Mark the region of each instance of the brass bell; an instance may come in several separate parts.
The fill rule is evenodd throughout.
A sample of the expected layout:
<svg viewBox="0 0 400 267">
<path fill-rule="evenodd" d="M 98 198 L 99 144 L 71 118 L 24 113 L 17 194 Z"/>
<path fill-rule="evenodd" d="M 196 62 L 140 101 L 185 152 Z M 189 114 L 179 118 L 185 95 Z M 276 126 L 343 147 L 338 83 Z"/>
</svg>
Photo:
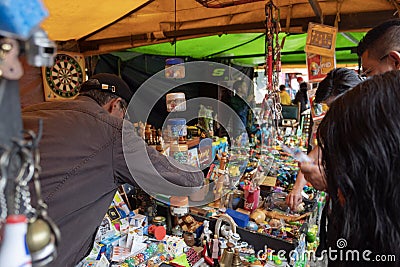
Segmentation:
<svg viewBox="0 0 400 267">
<path fill-rule="evenodd" d="M 227 243 L 227 247 L 224 251 L 221 257 L 220 262 L 220 267 L 231 267 L 233 262 L 234 250 L 233 252 L 234 244 L 230 242 Z"/>
<path fill-rule="evenodd" d="M 35 219 L 35 220 L 28 223 L 28 227 L 26 239 L 29 250 L 31 253 L 40 250 L 48 244 L 49 244 L 51 240 L 52 234 L 51 230 L 48 224 L 43 219 L 39 218 Z"/>
<path fill-rule="evenodd" d="M 232 267 L 239 267 L 243 266 L 242 262 L 239 255 L 239 251 L 236 247 L 235 250 L 233 258 Z"/>
<path fill-rule="evenodd" d="M 31 256 L 32 260 L 32 266 L 37 267 L 47 266 L 51 262 L 56 258 L 57 254 L 57 247 L 59 231 L 50 220 L 47 220 L 41 217 L 39 217 L 32 220 L 28 223 L 28 227 L 27 231 L 26 240 Z"/>
</svg>

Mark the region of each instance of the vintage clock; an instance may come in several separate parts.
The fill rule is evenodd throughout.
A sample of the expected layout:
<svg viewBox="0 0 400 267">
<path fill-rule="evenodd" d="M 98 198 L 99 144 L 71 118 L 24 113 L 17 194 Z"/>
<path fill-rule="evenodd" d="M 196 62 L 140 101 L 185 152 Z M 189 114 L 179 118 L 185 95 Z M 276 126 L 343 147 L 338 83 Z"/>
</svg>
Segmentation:
<svg viewBox="0 0 400 267">
<path fill-rule="evenodd" d="M 42 71 L 45 100 L 47 101 L 51 101 L 67 99 L 72 99 L 78 94 L 80 86 L 85 80 L 85 63 L 83 54 L 60 52 L 55 57 L 53 66 L 49 67 L 43 67 Z"/>
</svg>

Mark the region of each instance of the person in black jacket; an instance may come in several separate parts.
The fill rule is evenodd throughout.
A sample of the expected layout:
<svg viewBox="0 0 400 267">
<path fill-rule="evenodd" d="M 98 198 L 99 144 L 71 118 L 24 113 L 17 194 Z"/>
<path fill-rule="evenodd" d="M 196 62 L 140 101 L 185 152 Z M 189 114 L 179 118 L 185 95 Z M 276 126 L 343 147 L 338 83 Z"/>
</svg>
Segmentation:
<svg viewBox="0 0 400 267">
<path fill-rule="evenodd" d="M 22 116 L 25 129 L 37 131 L 39 118 L 43 121 L 43 134 L 39 145 L 41 164 L 40 180 L 43 198 L 48 207 L 48 213 L 61 230 L 61 240 L 58 246 L 58 257 L 49 266 L 73 267 L 89 253 L 93 243 L 96 231 L 108 209 L 119 186 L 126 183 L 157 192 L 164 190 L 164 194 L 174 194 L 171 190 L 178 188 L 181 195 L 187 195 L 198 190 L 198 187 L 202 185 L 204 176 L 200 170 L 188 165 L 184 165 L 162 155 L 154 149 L 146 145 L 143 139 L 135 134 L 132 123 L 123 119 L 129 101 L 132 95 L 128 85 L 118 76 L 110 74 L 96 74 L 82 85 L 79 96 L 73 100 L 40 103 L 23 109 Z"/>
<path fill-rule="evenodd" d="M 236 113 L 239 117 L 241 121 L 233 120 L 234 134 L 236 135 L 242 132 L 247 129 L 248 133 L 251 128 L 252 121 L 251 114 L 252 116 L 251 107 L 254 101 L 254 94 L 250 93 L 249 86 L 244 80 L 238 80 L 233 84 L 233 88 L 235 93 L 230 99 L 229 105 Z M 250 116 L 250 121 L 249 119 Z"/>
<path fill-rule="evenodd" d="M 308 85 L 305 81 L 300 84 L 300 88 L 298 92 L 296 93 L 295 98 L 293 101 L 293 104 L 298 105 L 296 104 L 300 103 L 300 111 L 301 113 L 308 109 L 309 108 L 308 103 L 309 103 L 307 91 L 308 91 Z"/>
</svg>

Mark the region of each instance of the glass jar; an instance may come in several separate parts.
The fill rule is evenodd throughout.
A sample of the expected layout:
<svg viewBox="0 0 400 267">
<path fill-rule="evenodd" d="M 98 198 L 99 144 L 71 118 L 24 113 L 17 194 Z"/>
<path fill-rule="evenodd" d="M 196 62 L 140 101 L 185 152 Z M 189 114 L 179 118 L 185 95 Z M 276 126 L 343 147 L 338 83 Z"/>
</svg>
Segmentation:
<svg viewBox="0 0 400 267">
<path fill-rule="evenodd" d="M 183 236 L 184 240 L 184 242 L 185 242 L 187 246 L 191 247 L 195 245 L 195 241 L 194 234 L 190 232 L 184 232 Z"/>
<path fill-rule="evenodd" d="M 174 158 L 176 160 L 181 163 L 186 164 L 188 160 L 188 146 L 185 144 L 172 144 L 170 148 L 170 157 Z"/>
<path fill-rule="evenodd" d="M 184 60 L 181 58 L 168 58 L 167 60 L 166 58 L 165 69 L 165 77 L 168 78 L 180 79 L 185 78 L 185 69 Z"/>
<path fill-rule="evenodd" d="M 167 111 L 170 112 L 176 112 L 185 111 L 186 109 L 186 105 L 185 94 L 183 93 L 170 93 L 166 95 L 166 99 Z"/>
<path fill-rule="evenodd" d="M 168 138 L 171 140 L 178 140 L 180 136 L 181 137 L 186 137 L 187 133 L 186 119 L 182 118 L 175 118 L 171 119 L 168 119 L 166 125 Z"/>
</svg>

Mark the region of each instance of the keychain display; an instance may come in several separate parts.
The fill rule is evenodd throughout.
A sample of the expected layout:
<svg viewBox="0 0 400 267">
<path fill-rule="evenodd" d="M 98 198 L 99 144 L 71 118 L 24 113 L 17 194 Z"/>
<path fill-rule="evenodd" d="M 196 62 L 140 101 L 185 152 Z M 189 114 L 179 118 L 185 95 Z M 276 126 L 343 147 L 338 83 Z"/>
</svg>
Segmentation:
<svg viewBox="0 0 400 267">
<path fill-rule="evenodd" d="M 14 236 L 22 236 L 20 244 L 24 249 L 18 251 L 24 255 L 17 255 L 23 262 L 17 262 L 19 266 L 45 266 L 54 260 L 57 255 L 57 248 L 60 238 L 60 233 L 58 228 L 54 222 L 47 216 L 47 206 L 41 196 L 39 177 L 40 169 L 40 156 L 38 148 L 38 144 L 41 136 L 42 123 L 40 121 L 38 135 L 31 131 L 26 132 L 27 138 L 23 140 L 14 140 L 11 149 L 5 149 L 0 158 L 0 206 L 1 210 L 0 217 L 1 221 L 6 223 L 2 230 L 5 229 L 4 238 L 1 248 L 0 261 L 0 266 L 14 266 L 16 256 L 12 253 L 6 252 L 11 249 L 14 252 Z M 14 199 L 7 199 L 4 191 L 7 183 L 11 181 L 14 183 Z M 31 204 L 31 198 L 28 184 L 33 178 L 34 190 L 37 200 L 34 208 Z M 9 207 L 12 209 L 8 213 L 7 204 L 10 200 Z M 15 179 L 10 179 L 13 173 L 15 173 Z M 10 166 L 13 165 L 13 172 L 12 172 Z"/>
<path fill-rule="evenodd" d="M 21 266 L 28 267 L 32 266 L 32 261 L 26 238 L 28 225 L 28 220 L 26 214 L 31 210 L 28 183 L 32 178 L 34 172 L 32 155 L 27 147 L 25 141 L 14 140 L 10 149 L 5 148 L 0 160 L 1 178 L 0 198 L 1 208 L 1 218 L 3 222 L 6 215 L 6 220 L 2 228 L 4 232 L 2 243 L 0 250 L 0 266 L 6 266 L 13 267 Z M 10 204 L 11 211 L 8 216 L 7 200 L 4 190 L 8 181 L 12 181 L 15 183 L 14 200 Z M 11 179 L 15 172 L 15 179 Z"/>
<path fill-rule="evenodd" d="M 4 227 L 5 221 L 6 223 L 7 211 L 7 204 L 5 194 L 5 189 L 7 182 L 7 171 L 6 166 L 8 166 L 9 158 L 9 152 L 10 151 L 6 150 L 1 154 L 0 159 L 0 210 L 1 208 L 0 217 L 0 244 L 2 243 Z"/>
<path fill-rule="evenodd" d="M 39 132 L 37 138 L 33 132 L 29 132 L 31 139 L 29 143 L 33 157 L 34 166 L 33 182 L 37 201 L 35 209 L 36 211 L 30 219 L 28 224 L 27 241 L 31 253 L 33 266 L 44 266 L 53 261 L 57 255 L 57 246 L 60 240 L 60 232 L 57 226 L 47 214 L 47 205 L 43 200 L 41 194 L 41 189 L 39 180 L 40 166 L 40 156 L 38 146 L 41 136 L 42 126 L 40 122 Z"/>
<path fill-rule="evenodd" d="M 276 127 L 279 120 L 282 118 L 281 111 L 282 110 L 279 91 L 278 87 L 279 83 L 279 74 L 281 71 L 281 48 L 279 42 L 280 22 L 280 12 L 277 6 L 271 1 L 265 5 L 266 23 L 266 74 L 268 83 L 267 87 L 270 92 L 269 97 L 273 102 L 272 109 L 273 107 L 273 117 Z"/>
</svg>

